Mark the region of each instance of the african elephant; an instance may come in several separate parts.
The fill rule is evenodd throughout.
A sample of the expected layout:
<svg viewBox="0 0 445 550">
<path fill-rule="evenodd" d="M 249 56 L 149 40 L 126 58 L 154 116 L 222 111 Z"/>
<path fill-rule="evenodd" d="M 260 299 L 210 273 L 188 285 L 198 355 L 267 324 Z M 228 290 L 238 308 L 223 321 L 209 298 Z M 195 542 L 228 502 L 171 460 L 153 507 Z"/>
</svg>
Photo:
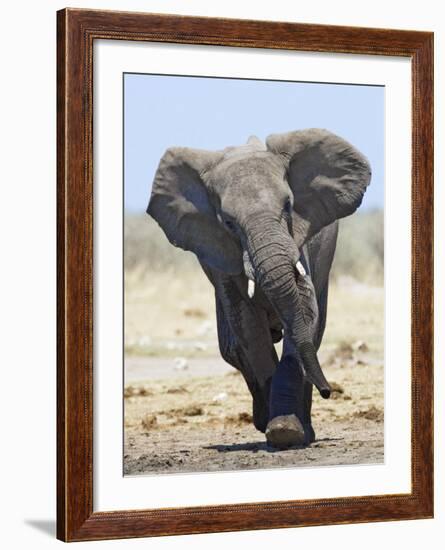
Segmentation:
<svg viewBox="0 0 445 550">
<path fill-rule="evenodd" d="M 169 148 L 162 157 L 155 176 L 147 211 L 158 223 L 172 244 L 195 253 L 205 273 L 215 289 L 217 326 L 220 352 L 226 361 L 241 372 L 253 397 L 253 421 L 256 428 L 265 433 L 268 444 L 278 448 L 309 444 L 316 438 L 311 422 L 312 388 L 314 384 L 324 399 L 330 396 L 330 387 L 321 369 L 317 354 L 325 328 L 327 308 L 328 280 L 337 240 L 338 219 L 352 214 L 360 205 L 371 176 L 370 165 L 366 158 L 350 144 L 327 130 L 308 129 L 268 136 L 265 146 L 257 137 L 250 137 L 246 144 L 214 152 L 188 148 Z M 279 360 L 273 344 L 283 339 L 283 354 Z"/>
</svg>

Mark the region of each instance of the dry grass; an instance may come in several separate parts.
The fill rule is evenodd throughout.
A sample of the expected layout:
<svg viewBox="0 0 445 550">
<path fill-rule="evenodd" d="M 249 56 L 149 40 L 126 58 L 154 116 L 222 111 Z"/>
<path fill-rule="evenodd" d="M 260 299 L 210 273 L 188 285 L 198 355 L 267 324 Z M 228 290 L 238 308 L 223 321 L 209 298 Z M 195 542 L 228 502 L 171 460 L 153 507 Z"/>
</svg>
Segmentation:
<svg viewBox="0 0 445 550">
<path fill-rule="evenodd" d="M 383 284 L 384 251 L 384 223 L 382 210 L 376 210 L 363 213 L 358 213 L 340 221 L 340 227 L 337 247 L 331 274 L 333 281 L 342 277 L 347 277 L 375 286 Z"/>
</svg>

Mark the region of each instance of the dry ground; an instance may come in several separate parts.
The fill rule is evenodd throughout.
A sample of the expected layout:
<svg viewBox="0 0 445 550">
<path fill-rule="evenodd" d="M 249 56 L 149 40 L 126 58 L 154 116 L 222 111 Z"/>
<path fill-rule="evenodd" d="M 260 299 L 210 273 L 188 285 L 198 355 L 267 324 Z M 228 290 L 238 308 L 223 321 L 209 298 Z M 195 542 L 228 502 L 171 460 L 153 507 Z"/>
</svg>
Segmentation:
<svg viewBox="0 0 445 550">
<path fill-rule="evenodd" d="M 263 434 L 255 430 L 251 421 L 251 397 L 241 376 L 220 359 L 217 345 L 213 295 L 208 281 L 198 272 L 150 274 L 135 270 L 126 276 L 125 332 L 125 425 L 124 470 L 127 475 L 200 471 L 249 469 L 301 465 L 330 465 L 384 462 L 383 410 L 383 291 L 381 287 L 372 287 L 347 279 L 340 280 L 331 290 L 326 334 L 320 355 L 327 378 L 337 389 L 329 401 L 314 396 L 313 415 L 317 439 L 309 448 L 276 451 L 266 446 Z"/>
</svg>

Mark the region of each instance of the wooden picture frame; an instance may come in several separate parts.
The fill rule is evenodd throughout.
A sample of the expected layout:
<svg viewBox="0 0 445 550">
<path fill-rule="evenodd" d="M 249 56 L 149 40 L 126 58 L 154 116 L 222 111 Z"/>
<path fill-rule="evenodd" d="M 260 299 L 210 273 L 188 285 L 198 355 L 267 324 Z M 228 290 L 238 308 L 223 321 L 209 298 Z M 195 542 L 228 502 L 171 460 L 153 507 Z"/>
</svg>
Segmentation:
<svg viewBox="0 0 445 550">
<path fill-rule="evenodd" d="M 57 226 L 58 278 L 57 479 L 57 537 L 65 541 L 106 539 L 348 523 L 427 518 L 433 517 L 433 191 L 433 34 L 426 32 L 194 17 L 70 9 L 65 9 L 57 13 L 57 137 L 58 217 Z M 93 110 L 92 82 L 93 74 L 93 43 L 97 39 L 211 45 L 288 50 L 406 57 L 412 61 L 412 327 L 411 355 L 412 359 L 411 493 L 381 495 L 178 508 L 93 512 L 93 163 L 92 148 Z"/>
</svg>

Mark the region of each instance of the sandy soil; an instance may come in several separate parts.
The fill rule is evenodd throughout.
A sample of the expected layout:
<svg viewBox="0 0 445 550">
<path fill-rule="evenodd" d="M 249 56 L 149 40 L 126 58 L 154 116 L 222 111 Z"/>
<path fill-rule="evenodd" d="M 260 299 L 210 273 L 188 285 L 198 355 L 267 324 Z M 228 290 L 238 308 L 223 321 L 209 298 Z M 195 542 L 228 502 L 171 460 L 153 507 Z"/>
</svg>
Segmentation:
<svg viewBox="0 0 445 550">
<path fill-rule="evenodd" d="M 267 446 L 263 435 L 253 427 L 251 415 L 251 398 L 243 379 L 239 373 L 218 358 L 181 358 L 129 357 L 126 361 L 124 472 L 128 475 L 159 473 L 215 471 L 300 466 L 313 466 L 380 463 L 384 460 L 383 431 L 383 366 L 378 354 L 371 352 L 363 342 L 356 342 L 351 345 L 342 344 L 321 354 L 325 374 L 335 390 L 330 400 L 323 400 L 316 394 L 313 406 L 313 421 L 317 439 L 310 447 L 278 451 Z"/>
</svg>

